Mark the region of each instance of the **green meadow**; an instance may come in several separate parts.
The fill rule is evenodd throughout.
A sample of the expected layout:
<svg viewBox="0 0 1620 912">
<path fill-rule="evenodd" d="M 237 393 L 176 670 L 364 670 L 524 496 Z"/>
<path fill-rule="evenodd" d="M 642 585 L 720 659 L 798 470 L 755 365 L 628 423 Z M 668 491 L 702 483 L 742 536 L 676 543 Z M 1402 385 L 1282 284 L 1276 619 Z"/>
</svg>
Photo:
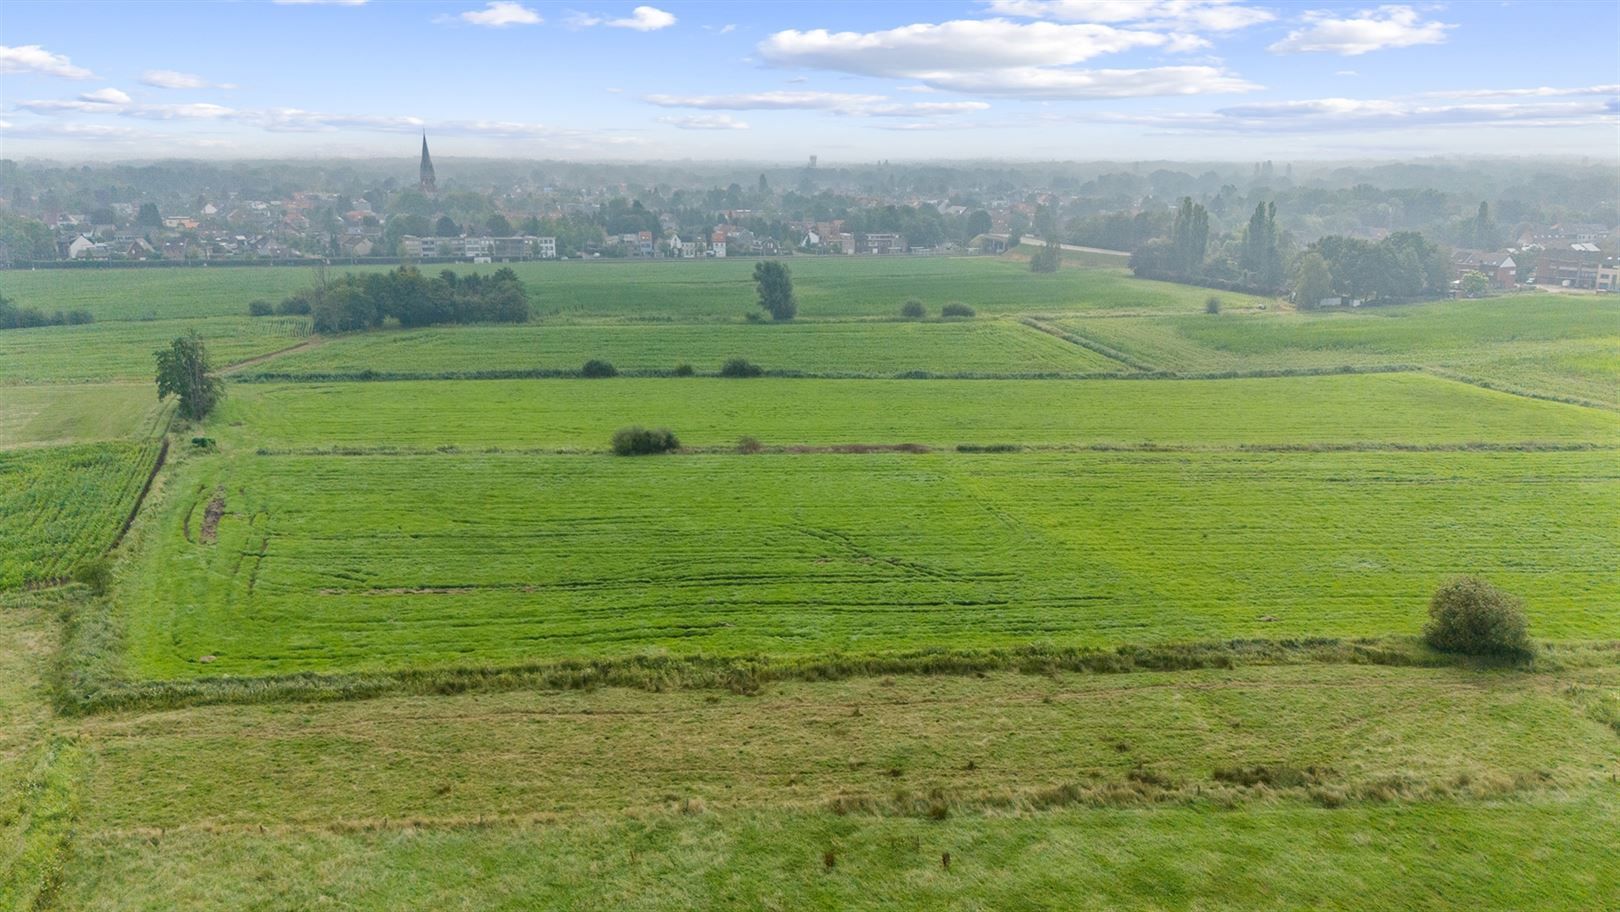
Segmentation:
<svg viewBox="0 0 1620 912">
<path fill-rule="evenodd" d="M 912 443 L 941 447 L 980 444 L 1044 446 L 1435 445 L 1615 445 L 1620 424 L 1609 411 L 1528 399 L 1420 374 L 1373 374 L 1217 380 L 854 380 L 674 378 L 279 384 L 236 384 L 209 429 L 223 444 L 257 448 L 387 447 L 550 448 L 605 450 L 613 430 L 631 424 L 670 427 L 688 447 L 730 447 L 745 435 L 771 446 Z"/>
<path fill-rule="evenodd" d="M 129 615 L 131 670 L 137 679 L 509 664 L 537 658 L 620 657 L 651 649 L 679 654 L 859 654 L 929 647 L 1004 647 L 1026 642 L 1097 646 L 1256 637 L 1408 635 L 1418 632 L 1427 595 L 1444 578 L 1468 570 L 1487 573 L 1530 599 L 1536 630 L 1558 640 L 1600 637 L 1613 630 L 1620 538 L 1610 518 L 1620 506 L 1620 472 L 1610 451 L 1558 453 L 962 454 L 691 456 L 634 461 L 602 456 L 244 456 L 195 459 L 176 474 L 115 597 Z"/>
<path fill-rule="evenodd" d="M 0 909 L 55 910 L 525 909 L 1550 910 L 1620 908 L 1620 792 L 1620 438 L 1617 310 L 1604 299 L 1535 295 L 1309 315 L 1223 292 L 1221 314 L 1203 313 L 1209 290 L 1136 280 L 1115 265 L 1034 275 L 1017 258 L 793 258 L 801 320 L 750 324 L 752 261 L 519 263 L 538 315 L 532 323 L 311 336 L 307 318 L 245 316 L 247 302 L 307 287 L 314 271 L 282 267 L 0 272 L 0 289 L 26 307 L 92 310 L 96 324 L 0 332 Z M 1515 662 L 1442 655 L 1419 636 L 1435 586 L 1470 572 L 1523 598 L 1537 655 Z M 188 424 L 151 388 L 152 352 L 196 328 L 229 382 L 214 415 Z M 609 455 L 612 432 L 633 423 L 677 432 L 680 451 L 641 459 Z M 906 298 L 973 305 L 971 321 L 895 320 Z M 567 379 L 587 358 L 605 358 L 633 377 Z M 756 380 L 711 376 L 732 356 L 774 372 Z"/>
<path fill-rule="evenodd" d="M 715 374 L 728 359 L 744 358 L 771 372 L 891 375 L 912 372 L 939 374 L 1077 374 L 1128 370 L 1120 362 L 1013 321 L 983 320 L 927 322 L 834 322 L 790 324 L 532 324 L 514 327 L 489 325 L 360 334 L 333 340 L 260 365 L 256 371 L 286 378 L 371 374 L 426 377 L 483 371 L 574 372 L 588 359 L 605 359 L 621 371 L 668 372 L 683 364 L 700 373 Z"/>
</svg>

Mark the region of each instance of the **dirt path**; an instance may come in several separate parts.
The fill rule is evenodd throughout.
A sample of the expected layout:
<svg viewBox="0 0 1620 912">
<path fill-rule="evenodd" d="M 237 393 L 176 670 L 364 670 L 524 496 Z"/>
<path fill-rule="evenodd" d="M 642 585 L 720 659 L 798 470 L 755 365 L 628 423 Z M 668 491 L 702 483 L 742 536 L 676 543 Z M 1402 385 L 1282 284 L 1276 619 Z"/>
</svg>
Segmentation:
<svg viewBox="0 0 1620 912">
<path fill-rule="evenodd" d="M 238 373 L 249 367 L 255 366 L 285 355 L 317 347 L 325 342 L 325 338 L 316 335 L 312 335 L 297 344 L 283 349 L 253 357 L 230 365 L 217 372 L 221 375 L 230 375 Z"/>
</svg>

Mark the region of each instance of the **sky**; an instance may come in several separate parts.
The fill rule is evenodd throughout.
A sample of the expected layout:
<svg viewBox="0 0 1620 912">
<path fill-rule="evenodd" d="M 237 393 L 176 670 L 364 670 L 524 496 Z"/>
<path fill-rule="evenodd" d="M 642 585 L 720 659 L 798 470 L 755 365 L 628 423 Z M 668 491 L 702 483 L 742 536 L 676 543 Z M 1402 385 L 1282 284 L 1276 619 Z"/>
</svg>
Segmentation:
<svg viewBox="0 0 1620 912">
<path fill-rule="evenodd" d="M 385 156 L 412 155 L 425 129 L 436 155 L 587 160 L 712 160 L 863 162 L 879 160 L 1310 160 L 1552 154 L 1616 160 L 1620 149 L 1620 2 L 1285 3 L 1238 0 L 971 0 L 967 2 L 599 2 L 323 0 L 155 3 L 6 0 L 0 18 L 0 157 L 78 160 Z"/>
</svg>

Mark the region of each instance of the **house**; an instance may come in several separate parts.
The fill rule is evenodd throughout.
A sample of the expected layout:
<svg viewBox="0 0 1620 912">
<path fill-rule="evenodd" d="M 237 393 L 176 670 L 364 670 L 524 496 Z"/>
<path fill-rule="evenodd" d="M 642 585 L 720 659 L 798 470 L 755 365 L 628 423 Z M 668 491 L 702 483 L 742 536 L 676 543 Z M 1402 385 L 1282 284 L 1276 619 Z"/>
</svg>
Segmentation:
<svg viewBox="0 0 1620 912">
<path fill-rule="evenodd" d="M 339 239 L 339 246 L 344 256 L 353 257 L 367 257 L 372 255 L 375 249 L 375 245 L 372 240 L 364 236 L 347 235 Z M 284 256 L 287 254 L 271 252 L 261 249 L 261 253 L 270 256 Z"/>
<path fill-rule="evenodd" d="M 1453 254 L 1452 263 L 1454 278 L 1460 281 L 1467 274 L 1477 272 L 1487 277 L 1493 287 L 1501 289 L 1510 289 L 1516 286 L 1518 265 L 1511 255 L 1498 252 L 1494 253 L 1460 250 Z"/>
<path fill-rule="evenodd" d="M 906 253 L 907 247 L 904 237 L 896 233 L 878 232 L 856 235 L 856 253 L 883 255 Z"/>
<path fill-rule="evenodd" d="M 99 245 L 86 235 L 80 233 L 67 246 L 68 257 L 72 259 L 84 259 L 95 258 L 95 252 L 98 246 L 104 250 L 106 245 Z"/>
</svg>

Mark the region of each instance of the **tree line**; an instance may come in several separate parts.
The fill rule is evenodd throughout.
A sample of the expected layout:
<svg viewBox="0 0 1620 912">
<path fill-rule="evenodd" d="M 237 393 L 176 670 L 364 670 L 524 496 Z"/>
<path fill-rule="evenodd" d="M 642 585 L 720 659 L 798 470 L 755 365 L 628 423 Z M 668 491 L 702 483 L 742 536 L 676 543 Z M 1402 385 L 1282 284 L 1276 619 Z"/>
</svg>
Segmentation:
<svg viewBox="0 0 1620 912">
<path fill-rule="evenodd" d="M 322 282 L 283 301 L 277 310 L 283 313 L 311 313 L 315 332 L 336 333 L 363 330 L 381 325 L 385 319 L 393 319 L 406 328 L 439 324 L 491 322 L 519 323 L 528 321 L 531 311 L 526 287 L 511 269 L 505 267 L 488 276 L 477 274 L 459 275 L 447 269 L 431 277 L 408 265 L 392 271 L 361 276 L 349 273 L 331 282 Z"/>
<path fill-rule="evenodd" d="M 1209 214 L 1203 205 L 1183 197 L 1169 226 L 1168 237 L 1156 237 L 1135 248 L 1129 265 L 1137 276 L 1264 294 L 1291 292 L 1298 306 L 1308 308 L 1336 295 L 1375 303 L 1441 296 L 1449 289 L 1449 265 L 1442 250 L 1415 231 L 1394 232 L 1378 242 L 1336 235 L 1324 236 L 1295 255 L 1290 237 L 1277 227 L 1275 203 L 1259 203 L 1242 231 L 1217 240 L 1210 237 Z M 1483 206 L 1475 224 L 1483 225 L 1489 217 Z"/>
<path fill-rule="evenodd" d="M 0 330 L 27 328 L 55 325 L 74 325 L 94 323 L 94 316 L 89 310 L 77 309 L 65 312 L 60 310 L 48 314 L 34 307 L 20 307 L 12 300 L 0 293 Z"/>
</svg>

